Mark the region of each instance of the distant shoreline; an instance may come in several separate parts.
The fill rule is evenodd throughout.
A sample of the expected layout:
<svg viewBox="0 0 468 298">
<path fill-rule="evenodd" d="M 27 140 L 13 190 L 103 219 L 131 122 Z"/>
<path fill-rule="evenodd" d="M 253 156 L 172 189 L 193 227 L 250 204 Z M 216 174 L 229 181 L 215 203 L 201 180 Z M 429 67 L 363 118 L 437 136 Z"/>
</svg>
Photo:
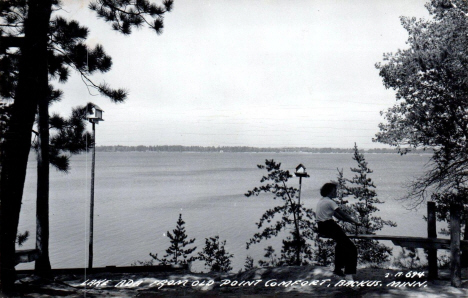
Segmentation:
<svg viewBox="0 0 468 298">
<path fill-rule="evenodd" d="M 96 146 L 96 152 L 181 152 L 198 152 L 221 153 L 237 152 L 238 153 L 354 153 L 354 148 L 320 148 L 298 147 L 284 147 L 280 148 L 262 147 L 234 146 L 193 146 L 171 145 L 145 146 L 141 145 L 137 146 L 127 146 L 118 145 L 114 146 Z M 385 153 L 398 154 L 397 150 L 393 148 L 374 148 L 372 149 L 358 149 L 363 153 Z M 409 151 L 409 154 L 432 154 L 429 150 L 418 149 Z"/>
</svg>

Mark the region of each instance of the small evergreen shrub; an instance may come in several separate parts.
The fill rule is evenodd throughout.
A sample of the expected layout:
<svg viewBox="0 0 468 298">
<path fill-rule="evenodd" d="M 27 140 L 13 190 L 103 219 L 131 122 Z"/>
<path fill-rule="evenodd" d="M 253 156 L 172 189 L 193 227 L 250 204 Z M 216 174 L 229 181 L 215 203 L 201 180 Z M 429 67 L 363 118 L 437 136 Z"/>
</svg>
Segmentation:
<svg viewBox="0 0 468 298">
<path fill-rule="evenodd" d="M 198 253 L 198 259 L 205 262 L 205 266 L 210 267 L 210 271 L 217 272 L 228 272 L 232 270 L 231 263 L 231 259 L 234 255 L 228 253 L 225 248 L 226 240 L 219 242 L 219 236 L 214 237 L 206 238 L 205 241 L 205 246 L 202 251 Z"/>
</svg>

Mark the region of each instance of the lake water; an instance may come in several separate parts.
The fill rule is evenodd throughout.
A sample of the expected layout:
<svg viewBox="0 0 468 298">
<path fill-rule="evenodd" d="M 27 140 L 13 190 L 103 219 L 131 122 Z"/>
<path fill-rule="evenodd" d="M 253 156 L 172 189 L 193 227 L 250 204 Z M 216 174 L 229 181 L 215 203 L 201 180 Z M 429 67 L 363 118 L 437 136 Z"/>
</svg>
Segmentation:
<svg viewBox="0 0 468 298">
<path fill-rule="evenodd" d="M 282 163 L 282 168 L 294 172 L 295 167 L 302 162 L 311 178 L 303 179 L 302 188 L 302 200 L 306 207 L 315 209 L 321 185 L 330 180 L 336 180 L 337 168 L 344 169 L 345 178 L 352 178 L 350 167 L 356 166 L 351 154 L 269 153 L 214 153 L 96 152 L 94 244 L 94 267 L 111 265 L 126 266 L 138 260 L 150 260 L 149 252 L 165 255 L 165 249 L 170 245 L 165 233 L 175 228 L 180 212 L 185 222 L 188 236 L 196 239 L 195 245 L 200 249 L 204 246 L 204 238 L 216 236 L 227 241 L 226 249 L 234 255 L 233 266 L 235 271 L 242 269 L 247 254 L 257 260 L 263 257 L 265 247 L 270 244 L 280 250 L 280 239 L 254 245 L 247 251 L 244 244 L 258 231 L 256 224 L 264 211 L 277 203 L 271 196 L 245 197 L 244 193 L 256 186 L 266 171 L 257 169 L 257 164 L 264 164 L 265 159 L 272 159 Z M 72 157 L 70 173 L 64 174 L 51 169 L 50 198 L 50 260 L 53 268 L 87 267 L 91 157 L 91 153 Z M 422 218 L 426 211 L 425 205 L 418 210 L 408 211 L 398 199 L 405 195 L 406 189 L 404 185 L 422 173 L 430 155 L 365 154 L 369 167 L 375 171 L 368 176 L 374 180 L 379 198 L 386 203 L 378 205 L 381 217 L 397 222 L 398 227 L 385 229 L 378 234 L 427 236 L 426 223 Z M 31 155 L 28 169 L 19 228 L 20 232 L 30 230 L 30 238 L 22 248 L 34 248 L 35 226 L 36 159 Z M 18 269 L 33 268 L 33 263 L 18 265 Z M 292 178 L 289 183 L 298 186 L 298 178 Z"/>
</svg>

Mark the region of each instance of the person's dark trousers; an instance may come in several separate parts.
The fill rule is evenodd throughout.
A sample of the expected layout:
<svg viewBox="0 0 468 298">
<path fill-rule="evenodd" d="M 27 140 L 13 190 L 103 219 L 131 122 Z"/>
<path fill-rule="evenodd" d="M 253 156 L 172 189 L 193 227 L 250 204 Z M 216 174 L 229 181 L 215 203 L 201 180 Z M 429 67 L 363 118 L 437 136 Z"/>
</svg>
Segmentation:
<svg viewBox="0 0 468 298">
<path fill-rule="evenodd" d="M 326 237 L 334 239 L 336 243 L 335 250 L 335 270 L 341 270 L 344 266 L 345 270 L 345 274 L 356 274 L 357 260 L 357 250 L 354 244 L 346 235 L 339 225 L 333 220 L 326 220 L 328 221 L 318 222 L 318 229 L 319 233 Z"/>
</svg>

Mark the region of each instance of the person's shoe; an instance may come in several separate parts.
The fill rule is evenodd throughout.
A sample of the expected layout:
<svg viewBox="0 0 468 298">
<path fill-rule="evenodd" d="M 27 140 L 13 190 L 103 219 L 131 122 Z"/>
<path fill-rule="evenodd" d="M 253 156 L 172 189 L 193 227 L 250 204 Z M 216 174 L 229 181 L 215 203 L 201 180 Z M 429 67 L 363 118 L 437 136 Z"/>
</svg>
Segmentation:
<svg viewBox="0 0 468 298">
<path fill-rule="evenodd" d="M 341 269 L 335 269 L 333 272 L 334 274 L 341 277 L 345 277 L 345 275 Z"/>
<path fill-rule="evenodd" d="M 353 276 L 350 274 L 346 274 L 345 276 L 345 280 L 350 281 L 354 281 Z"/>
</svg>

